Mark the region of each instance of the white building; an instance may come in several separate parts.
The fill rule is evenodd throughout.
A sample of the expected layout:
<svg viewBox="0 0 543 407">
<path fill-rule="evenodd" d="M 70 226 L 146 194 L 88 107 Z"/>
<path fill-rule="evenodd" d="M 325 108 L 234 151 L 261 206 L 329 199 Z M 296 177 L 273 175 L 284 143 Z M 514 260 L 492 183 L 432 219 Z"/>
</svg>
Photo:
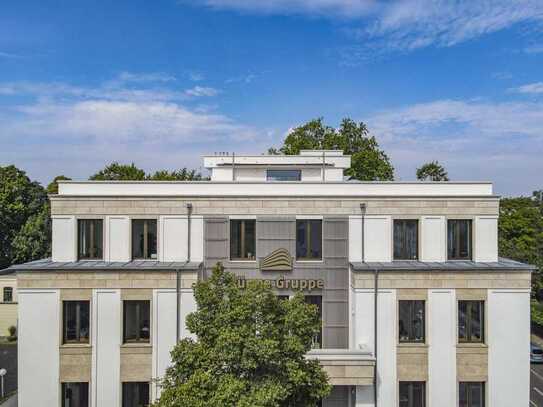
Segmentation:
<svg viewBox="0 0 543 407">
<path fill-rule="evenodd" d="M 184 317 L 195 309 L 192 282 L 206 277 L 218 260 L 242 278 L 273 280 L 279 295 L 289 295 L 301 288 L 309 301 L 320 306 L 323 329 L 309 357 L 319 359 L 334 386 L 333 394 L 323 402 L 323 406 L 436 407 L 503 407 L 529 405 L 529 310 L 531 266 L 497 257 L 498 196 L 494 196 L 490 182 L 351 182 L 343 180 L 343 171 L 350 166 L 350 158 L 337 151 L 304 151 L 298 156 L 204 156 L 205 166 L 211 170 L 211 182 L 60 182 L 59 194 L 51 197 L 53 225 L 53 258 L 16 266 L 19 291 L 19 407 L 89 405 L 95 407 L 138 406 L 156 398 L 160 391 L 152 380 L 162 375 L 169 363 L 169 353 L 178 338 L 189 334 L 184 325 Z M 293 258 L 292 270 L 273 271 L 273 257 L 278 254 Z"/>
<path fill-rule="evenodd" d="M 10 270 L 0 270 L 0 337 L 7 337 L 11 334 L 9 331 L 11 327 L 17 327 L 17 287 L 16 276 L 14 272 Z"/>
</svg>

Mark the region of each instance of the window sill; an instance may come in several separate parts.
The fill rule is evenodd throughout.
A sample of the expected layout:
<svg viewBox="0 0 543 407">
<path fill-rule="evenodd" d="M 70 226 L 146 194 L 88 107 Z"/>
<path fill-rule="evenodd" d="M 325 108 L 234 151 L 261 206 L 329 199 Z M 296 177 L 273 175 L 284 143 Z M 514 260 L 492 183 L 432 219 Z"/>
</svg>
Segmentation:
<svg viewBox="0 0 543 407">
<path fill-rule="evenodd" d="M 429 345 L 423 342 L 398 342 L 397 346 L 400 347 L 407 347 L 407 348 L 411 347 L 420 348 L 427 348 L 428 346 Z"/>
<path fill-rule="evenodd" d="M 238 259 L 230 259 L 229 262 L 232 263 L 257 263 L 257 262 L 256 258 L 255 260 L 246 259 L 248 260 Z"/>
<path fill-rule="evenodd" d="M 488 348 L 488 346 L 486 343 L 478 342 L 459 342 L 458 344 L 457 342 L 457 347 L 462 348 Z"/>
<path fill-rule="evenodd" d="M 64 348 L 90 348 L 93 346 L 89 343 L 64 343 L 59 347 Z"/>
<path fill-rule="evenodd" d="M 319 260 L 315 259 L 316 260 L 310 259 L 296 259 L 295 261 L 298 263 L 324 263 L 324 260 L 322 259 Z"/>
<path fill-rule="evenodd" d="M 148 347 L 152 347 L 152 343 L 148 342 L 134 342 L 132 343 L 123 343 L 122 342 L 121 347 L 128 348 Z"/>
</svg>

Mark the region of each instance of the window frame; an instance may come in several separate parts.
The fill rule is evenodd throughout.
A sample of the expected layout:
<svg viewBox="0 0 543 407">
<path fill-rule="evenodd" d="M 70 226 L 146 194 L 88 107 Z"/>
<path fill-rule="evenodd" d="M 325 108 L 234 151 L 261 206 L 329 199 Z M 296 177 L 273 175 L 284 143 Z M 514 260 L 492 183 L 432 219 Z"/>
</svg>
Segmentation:
<svg viewBox="0 0 543 407">
<path fill-rule="evenodd" d="M 392 257 L 393 261 L 418 261 L 420 258 L 420 227 L 421 223 L 418 218 L 407 218 L 393 218 L 392 223 Z M 396 231 L 396 222 L 416 222 L 416 242 L 415 249 L 416 251 L 415 258 L 409 258 L 406 256 L 396 257 L 395 249 Z M 404 227 L 402 232 L 405 233 L 408 228 Z M 407 251 L 406 247 L 403 251 L 404 255 Z"/>
<path fill-rule="evenodd" d="M 152 217 L 135 217 L 130 219 L 130 249 L 131 259 L 133 260 L 154 261 L 158 261 L 159 253 L 159 219 Z M 134 254 L 134 246 L 133 242 L 134 238 L 134 222 L 144 222 L 144 257 L 136 257 Z M 145 257 L 145 240 L 148 240 L 147 235 L 145 232 L 145 228 L 148 228 L 148 222 L 155 222 L 156 232 L 156 258 L 149 257 Z"/>
<path fill-rule="evenodd" d="M 151 401 L 151 395 L 150 382 L 126 381 L 128 382 L 122 382 L 121 385 L 121 406 L 125 407 L 125 402 L 128 403 L 125 399 L 125 395 L 126 389 L 128 386 L 138 385 L 139 386 L 144 385 L 147 389 L 147 397 L 148 405 L 147 403 L 148 406 Z M 129 406 L 127 407 L 131 407 L 133 406 Z"/>
<path fill-rule="evenodd" d="M 104 218 L 98 217 L 91 217 L 87 218 L 77 218 L 76 245 L 77 260 L 94 261 L 104 261 L 105 241 L 105 230 L 104 225 L 105 223 Z M 101 222 L 102 235 L 100 240 L 101 244 L 101 257 L 82 257 L 80 249 L 80 240 L 81 236 L 80 229 L 82 222 Z M 95 238 L 89 240 L 94 244 Z M 94 238 L 94 227 L 94 225 L 92 228 Z"/>
<path fill-rule="evenodd" d="M 13 303 L 14 301 L 14 294 L 13 296 L 14 291 L 13 287 L 9 286 L 5 286 L 4 288 L 3 286 L 3 302 L 6 303 Z M 5 298 L 9 295 L 9 299 Z"/>
<path fill-rule="evenodd" d="M 473 249 L 474 247 L 474 222 L 473 218 L 446 218 L 446 257 L 447 261 L 472 261 L 474 257 Z M 461 257 L 457 255 L 450 255 L 449 246 L 449 237 L 450 223 L 452 222 L 456 222 L 455 228 L 459 228 L 459 222 L 467 222 L 469 226 L 468 230 L 469 236 L 468 249 L 469 255 L 466 257 Z M 460 234 L 457 230 L 457 242 L 458 247 L 455 252 L 460 252 Z"/>
<path fill-rule="evenodd" d="M 86 385 L 87 398 L 86 403 L 86 407 L 90 407 L 90 399 L 89 382 L 61 382 L 61 406 L 64 407 L 72 407 L 66 405 L 65 394 L 68 385 Z"/>
<path fill-rule="evenodd" d="M 421 344 L 426 344 L 426 300 L 422 299 L 406 299 L 404 300 L 398 300 L 398 343 L 403 344 L 403 343 L 410 344 L 408 343 Z M 420 302 L 422 303 L 423 316 L 422 317 L 422 339 L 418 340 L 416 339 L 402 339 L 399 326 L 401 321 L 400 317 L 401 313 L 400 309 L 403 303 L 410 303 L 410 310 L 409 310 L 411 325 L 406 328 L 406 329 L 410 337 L 410 329 L 413 330 L 412 324 L 415 311 L 415 303 Z"/>
<path fill-rule="evenodd" d="M 304 303 L 312 305 L 317 306 L 320 313 L 320 330 L 318 334 L 317 332 L 316 339 L 317 340 L 313 339 L 313 346 L 316 342 L 319 346 L 318 347 L 312 346 L 312 349 L 324 349 L 323 338 L 323 330 L 324 320 L 323 315 L 324 317 L 323 306 L 323 295 L 313 294 L 308 294 L 304 296 Z M 309 297 L 319 298 L 319 301 L 315 302 L 309 302 L 308 299 Z"/>
<path fill-rule="evenodd" d="M 90 300 L 62 300 L 62 344 L 65 345 L 82 344 L 86 345 L 90 344 L 91 330 L 91 311 Z M 80 339 L 74 341 L 72 340 L 67 340 L 66 328 L 67 318 L 67 305 L 70 303 L 76 304 L 76 327 L 79 326 L 79 329 L 76 328 L 77 336 L 80 336 L 81 326 L 81 309 L 80 307 L 81 303 L 86 303 L 88 308 L 88 337 L 85 341 Z"/>
<path fill-rule="evenodd" d="M 266 181 L 269 182 L 301 182 L 302 180 L 302 170 L 300 169 L 281 169 L 267 168 L 266 171 Z M 270 179 L 270 172 L 295 172 L 298 174 L 297 179 Z"/>
<path fill-rule="evenodd" d="M 152 327 L 151 314 L 151 301 L 147 299 L 141 299 L 134 300 L 131 299 L 127 300 L 123 300 L 122 307 L 122 340 L 123 338 L 122 345 L 141 344 L 151 344 Z M 136 323 L 138 327 L 136 331 L 136 340 L 127 339 L 127 314 L 128 310 L 127 303 L 133 303 L 136 307 Z M 148 328 L 149 330 L 149 338 L 145 339 L 145 338 L 142 339 L 140 335 L 140 327 L 142 320 L 141 304 L 144 304 L 148 306 L 149 324 Z"/>
<path fill-rule="evenodd" d="M 485 326 L 486 322 L 485 307 L 485 300 L 457 300 L 457 333 L 458 343 L 464 344 L 467 343 L 472 343 L 485 344 L 486 331 Z M 479 303 L 481 320 L 480 323 L 481 339 L 473 339 L 472 326 L 472 317 L 471 308 L 474 303 Z M 466 338 L 462 338 L 460 334 L 460 303 L 467 303 L 466 310 Z"/>
<path fill-rule="evenodd" d="M 401 401 L 400 398 L 401 392 L 401 388 L 402 384 L 408 386 L 409 399 L 408 402 L 408 407 L 420 407 L 413 405 L 413 401 L 414 385 L 418 385 L 422 384 L 422 407 L 426 407 L 427 403 L 427 396 L 426 392 L 427 390 L 426 381 L 398 381 L 398 404 L 400 405 Z"/>
<path fill-rule="evenodd" d="M 466 393 L 467 407 L 471 407 L 471 393 L 470 391 L 471 387 L 480 386 L 479 392 L 481 396 L 482 406 L 486 406 L 486 382 L 482 381 L 481 382 L 471 381 L 459 381 L 458 384 L 458 402 L 460 405 L 460 400 L 461 392 L 460 390 L 462 385 L 466 385 Z"/>
<path fill-rule="evenodd" d="M 229 243 L 228 247 L 229 253 L 229 260 L 233 262 L 257 262 L 257 223 L 256 218 L 230 218 L 228 226 L 229 226 Z M 232 226 L 233 222 L 241 222 L 240 240 L 239 244 L 241 245 L 240 250 L 241 253 L 246 252 L 246 244 L 245 240 L 246 230 L 246 222 L 254 222 L 254 254 L 253 258 L 247 257 L 233 257 L 232 248 L 232 233 L 233 229 Z"/>
<path fill-rule="evenodd" d="M 295 241 L 296 261 L 303 262 L 323 262 L 324 258 L 323 254 L 324 246 L 324 222 L 322 218 L 297 218 L 295 225 Z M 307 222 L 308 226 L 305 233 L 305 237 L 307 241 L 307 252 L 310 253 L 312 248 L 311 239 L 311 222 L 320 222 L 321 231 L 320 236 L 320 257 L 302 257 L 298 255 L 298 222 Z"/>
</svg>

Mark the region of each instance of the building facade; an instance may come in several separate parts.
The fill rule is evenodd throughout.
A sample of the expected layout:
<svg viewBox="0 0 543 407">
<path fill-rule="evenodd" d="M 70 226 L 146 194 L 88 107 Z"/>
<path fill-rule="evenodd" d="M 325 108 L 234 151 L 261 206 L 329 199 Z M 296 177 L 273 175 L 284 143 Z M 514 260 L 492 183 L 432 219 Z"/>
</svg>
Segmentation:
<svg viewBox="0 0 543 407">
<path fill-rule="evenodd" d="M 529 313 L 531 266 L 497 257 L 497 227 L 499 203 L 490 183 L 352 182 L 343 180 L 343 171 L 350 166 L 350 158 L 337 151 L 302 151 L 299 156 L 204 156 L 205 166 L 211 170 L 211 182 L 60 182 L 58 195 L 52 196 L 53 258 L 16 266 L 19 291 L 19 406 L 87 406 L 100 407 L 144 405 L 161 394 L 154 380 L 162 376 L 170 361 L 168 354 L 178 339 L 190 335 L 184 324 L 185 316 L 196 309 L 192 288 L 194 281 L 206 278 L 217 261 L 240 277 L 240 285 L 251 279 L 268 280 L 279 295 L 288 296 L 300 290 L 321 312 L 322 328 L 308 357 L 320 360 L 335 388 L 322 406 L 438 407 L 524 406 L 529 404 Z"/>
<path fill-rule="evenodd" d="M 10 270 L 0 270 L 0 337 L 6 337 L 10 336 L 9 328 L 13 327 L 17 328 L 17 303 L 18 299 L 17 294 L 17 285 L 16 276 L 14 272 Z"/>
</svg>

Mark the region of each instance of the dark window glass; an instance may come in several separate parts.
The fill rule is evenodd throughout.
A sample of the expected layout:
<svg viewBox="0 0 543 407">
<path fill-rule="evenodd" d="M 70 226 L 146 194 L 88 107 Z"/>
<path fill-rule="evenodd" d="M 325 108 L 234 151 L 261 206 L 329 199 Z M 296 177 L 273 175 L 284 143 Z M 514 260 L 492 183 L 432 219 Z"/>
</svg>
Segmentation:
<svg viewBox="0 0 543 407">
<path fill-rule="evenodd" d="M 418 260 L 418 220 L 398 220 L 394 220 L 394 260 Z"/>
<path fill-rule="evenodd" d="M 231 260 L 255 260 L 256 258 L 255 250 L 256 244 L 256 220 L 231 220 L 230 225 L 230 256 Z"/>
<path fill-rule="evenodd" d="M 124 343 L 143 342 L 149 342 L 150 338 L 150 301 L 141 301 L 127 300 L 123 302 L 123 323 Z"/>
<path fill-rule="evenodd" d="M 88 383 L 84 382 L 80 382 L 76 383 L 62 383 L 62 407 L 89 407 L 89 402 Z"/>
<path fill-rule="evenodd" d="M 149 382 L 126 382 L 122 384 L 122 407 L 147 407 L 149 404 Z"/>
<path fill-rule="evenodd" d="M 484 301 L 458 301 L 458 337 L 460 342 L 484 342 Z"/>
<path fill-rule="evenodd" d="M 321 327 L 319 331 L 313 338 L 313 348 L 316 349 L 322 348 L 322 296 L 313 295 L 309 295 L 304 297 L 306 303 L 316 306 L 321 323 Z"/>
<path fill-rule="evenodd" d="M 322 260 L 322 220 L 296 220 L 296 258 L 299 260 Z"/>
<path fill-rule="evenodd" d="M 290 299 L 289 295 L 277 295 L 278 300 L 288 300 Z"/>
<path fill-rule="evenodd" d="M 12 302 L 13 300 L 13 288 L 11 287 L 4 287 L 3 292 L 3 302 Z"/>
<path fill-rule="evenodd" d="M 157 259 L 157 223 L 156 219 L 143 220 L 141 219 L 134 219 L 132 222 L 132 257 L 135 259 Z"/>
<path fill-rule="evenodd" d="M 64 343 L 89 343 L 89 307 L 90 309 L 89 301 L 63 301 L 63 339 Z"/>
<path fill-rule="evenodd" d="M 399 303 L 399 342 L 425 342 L 425 302 L 421 300 L 401 300 Z"/>
<path fill-rule="evenodd" d="M 267 181 L 301 181 L 301 170 L 267 170 Z"/>
<path fill-rule="evenodd" d="M 470 260 L 472 256 L 472 220 L 448 220 L 448 260 Z"/>
<path fill-rule="evenodd" d="M 79 259 L 103 259 L 103 221 L 100 219 L 78 219 L 78 255 Z"/>
<path fill-rule="evenodd" d="M 399 407 L 425 407 L 425 382 L 399 382 Z"/>
<path fill-rule="evenodd" d="M 459 407 L 484 407 L 485 403 L 485 386 L 484 382 L 459 382 Z"/>
</svg>

